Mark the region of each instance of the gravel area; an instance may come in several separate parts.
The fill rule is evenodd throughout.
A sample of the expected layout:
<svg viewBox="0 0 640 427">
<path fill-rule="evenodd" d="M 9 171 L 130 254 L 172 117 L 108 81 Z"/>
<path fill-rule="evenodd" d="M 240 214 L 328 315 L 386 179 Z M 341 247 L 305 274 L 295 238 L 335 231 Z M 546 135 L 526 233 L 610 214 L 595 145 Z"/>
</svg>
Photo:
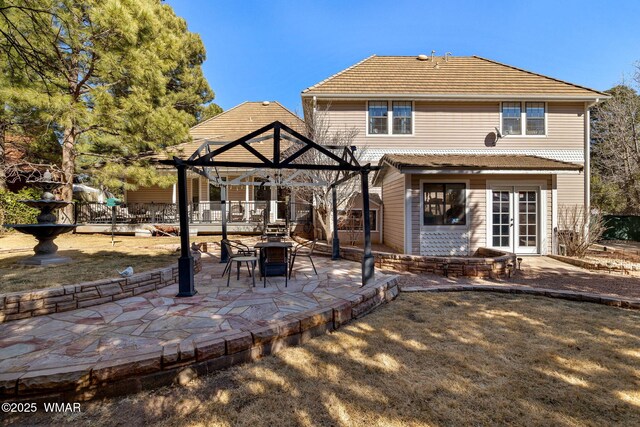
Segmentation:
<svg viewBox="0 0 640 427">
<path fill-rule="evenodd" d="M 541 288 L 577 291 L 634 298 L 640 298 L 640 277 L 625 275 L 618 273 L 611 273 L 593 272 L 571 265 L 546 257 L 525 257 L 522 263 L 521 270 L 516 272 L 511 278 L 497 279 L 447 278 L 431 274 L 415 274 L 403 272 L 395 272 L 401 276 L 399 283 L 401 288 L 407 286 L 420 286 L 429 287 L 450 284 L 506 285 L 515 284 L 529 286 L 535 288 Z"/>
</svg>

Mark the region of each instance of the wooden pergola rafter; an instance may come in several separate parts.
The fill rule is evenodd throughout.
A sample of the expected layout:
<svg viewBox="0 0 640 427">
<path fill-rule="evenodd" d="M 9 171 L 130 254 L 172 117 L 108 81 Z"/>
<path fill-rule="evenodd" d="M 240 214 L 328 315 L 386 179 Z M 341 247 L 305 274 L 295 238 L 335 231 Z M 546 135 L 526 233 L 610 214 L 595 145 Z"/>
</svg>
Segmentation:
<svg viewBox="0 0 640 427">
<path fill-rule="evenodd" d="M 181 255 L 179 259 L 179 297 L 193 296 L 196 292 L 194 285 L 194 265 L 189 242 L 188 202 L 187 193 L 187 168 L 222 186 L 229 185 L 219 178 L 218 168 L 246 168 L 255 170 L 268 169 L 297 171 L 287 178 L 291 180 L 305 170 L 315 170 L 336 171 L 336 179 L 331 183 L 322 183 L 331 187 L 333 196 L 334 237 L 332 259 L 340 258 L 337 225 L 337 206 L 336 187 L 350 179 L 360 175 L 362 186 L 364 246 L 364 253 L 362 263 L 362 285 L 367 284 L 374 277 L 374 260 L 371 251 L 371 228 L 369 210 L 369 172 L 379 170 L 379 166 L 361 165 L 354 154 L 355 146 L 329 146 L 321 145 L 280 122 L 276 121 L 235 140 L 215 148 L 215 143 L 206 141 L 187 160 L 175 157 L 171 160 L 164 160 L 160 163 L 176 167 L 178 178 L 178 194 L 181 246 Z M 220 156 L 237 147 L 254 156 L 255 161 L 239 161 L 221 160 Z M 273 147 L 271 160 L 254 148 L 251 144 L 273 139 Z M 305 153 L 313 151 L 322 156 L 327 163 L 314 163 L 305 161 Z M 283 139 L 299 146 L 298 150 L 289 150 L 283 155 L 281 151 Z M 226 238 L 226 194 L 222 201 L 223 237 Z M 228 254 L 221 253 L 223 260 Z M 210 173 L 213 168 L 215 176 Z M 341 151 L 340 155 L 334 152 Z"/>
</svg>

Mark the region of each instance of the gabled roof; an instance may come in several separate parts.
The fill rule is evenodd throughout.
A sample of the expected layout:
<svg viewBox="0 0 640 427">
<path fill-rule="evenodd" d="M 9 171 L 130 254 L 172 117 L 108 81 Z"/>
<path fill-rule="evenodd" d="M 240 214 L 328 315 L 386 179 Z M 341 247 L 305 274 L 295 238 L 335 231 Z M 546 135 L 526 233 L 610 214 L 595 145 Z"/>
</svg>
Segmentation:
<svg viewBox="0 0 640 427">
<path fill-rule="evenodd" d="M 275 121 L 279 121 L 284 124 L 299 132 L 304 133 L 305 127 L 304 121 L 277 101 L 265 102 L 251 102 L 247 101 L 202 122 L 191 128 L 189 132 L 194 141 L 173 146 L 153 157 L 157 160 L 169 159 L 175 156 L 187 158 L 197 150 L 205 141 L 220 142 L 231 142 Z M 271 146 L 265 143 L 257 147 L 258 151 L 269 152 Z M 243 150 L 239 150 L 238 155 L 241 159 L 246 156 Z"/>
<path fill-rule="evenodd" d="M 559 98 L 591 99 L 608 97 L 608 95 L 598 91 L 477 56 L 444 58 L 439 56 L 422 60 L 415 56 L 379 56 L 373 55 L 358 63 L 304 90 L 302 96 L 336 97 L 379 96 L 392 95 L 399 96 L 455 98 L 492 98 L 519 97 L 552 99 Z"/>
</svg>

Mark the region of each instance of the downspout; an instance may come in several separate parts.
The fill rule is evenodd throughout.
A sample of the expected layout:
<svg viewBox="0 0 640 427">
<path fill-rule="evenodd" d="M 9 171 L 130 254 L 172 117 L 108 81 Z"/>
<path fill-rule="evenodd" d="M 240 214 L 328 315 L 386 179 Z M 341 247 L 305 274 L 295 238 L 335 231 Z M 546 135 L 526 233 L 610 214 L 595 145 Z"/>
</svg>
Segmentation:
<svg viewBox="0 0 640 427">
<path fill-rule="evenodd" d="M 585 179 L 584 188 L 584 199 L 585 219 L 588 219 L 590 215 L 590 165 L 590 108 L 600 102 L 600 98 L 596 98 L 596 100 L 589 104 L 585 103 L 585 111 L 584 118 L 585 122 L 584 155 L 584 181 Z"/>
</svg>

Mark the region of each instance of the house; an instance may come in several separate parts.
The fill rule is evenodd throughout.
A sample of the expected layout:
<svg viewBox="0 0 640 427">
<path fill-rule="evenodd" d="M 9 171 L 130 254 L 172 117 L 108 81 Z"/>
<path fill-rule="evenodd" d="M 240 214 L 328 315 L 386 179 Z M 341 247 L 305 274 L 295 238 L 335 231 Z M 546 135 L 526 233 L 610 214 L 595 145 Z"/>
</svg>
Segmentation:
<svg viewBox="0 0 640 427">
<path fill-rule="evenodd" d="M 221 233 L 222 219 L 221 201 L 226 190 L 227 211 L 230 233 L 256 233 L 265 220 L 272 222 L 288 219 L 309 222 L 310 208 L 306 203 L 296 203 L 295 196 L 288 187 L 275 185 L 269 171 L 252 171 L 244 168 L 209 171 L 228 184 L 224 187 L 193 171 L 188 172 L 187 189 L 189 219 L 199 233 Z M 275 101 L 245 102 L 198 124 L 189 130 L 192 141 L 175 146 L 153 156 L 151 160 L 170 159 L 174 156 L 185 158 L 212 150 L 269 124 L 278 121 L 300 132 L 304 132 L 305 125 L 302 119 Z M 117 232 L 133 232 L 142 223 L 178 225 L 177 185 L 166 187 L 154 186 L 125 191 L 124 204 L 117 209 Z M 111 223 L 111 210 L 101 206 L 80 206 L 80 222 L 90 224 L 79 227 L 80 232 L 97 232 Z M 242 160 L 249 154 L 240 147 L 224 154 L 224 160 Z M 251 145 L 263 155 L 272 151 L 272 141 L 266 140 Z M 175 168 L 157 164 L 160 172 L 175 176 Z"/>
<path fill-rule="evenodd" d="M 496 248 L 520 254 L 546 254 L 556 251 L 556 237 L 561 213 L 568 208 L 589 211 L 589 108 L 608 96 L 601 92 L 480 57 L 447 56 L 372 56 L 304 90 L 301 95 L 303 102 L 317 113 L 322 112 L 336 129 L 348 127 L 359 129 L 355 144 L 366 151 L 366 160 L 383 167 L 375 174 L 373 184 L 382 196 L 382 243 L 401 252 L 417 255 L 471 255 L 480 247 Z"/>
</svg>

